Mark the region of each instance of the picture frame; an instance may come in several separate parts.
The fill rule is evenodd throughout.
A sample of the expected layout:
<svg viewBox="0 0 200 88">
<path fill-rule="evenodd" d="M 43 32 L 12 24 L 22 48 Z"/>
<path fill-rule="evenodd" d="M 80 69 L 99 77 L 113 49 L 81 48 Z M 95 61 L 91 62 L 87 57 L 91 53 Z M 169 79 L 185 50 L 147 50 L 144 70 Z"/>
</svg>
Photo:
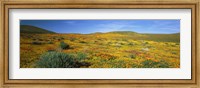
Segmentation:
<svg viewBox="0 0 200 88">
<path fill-rule="evenodd" d="M 42 87 L 40 86 L 47 87 L 70 87 L 68 88 L 75 87 L 87 88 L 90 87 L 106 87 L 110 88 L 115 87 L 166 87 L 182 87 L 199 88 L 199 76 L 200 65 L 199 54 L 199 45 L 198 47 L 199 41 L 199 5 L 200 1 L 199 0 L 195 1 L 174 1 L 176 2 L 168 1 L 170 2 L 164 1 L 146 1 L 142 2 L 136 1 L 116 1 L 112 0 L 108 1 L 89 1 L 91 0 L 83 1 L 56 1 L 58 2 L 52 1 L 8 1 L 4 0 L 6 1 L 1 1 L 1 13 L 2 11 L 1 18 L 1 48 L 0 59 L 1 65 L 0 63 L 1 73 L 1 87 L 5 88 L 10 87 L 8 88 L 23 87 Z M 159 79 L 147 79 L 149 80 L 143 79 L 135 79 L 137 80 L 129 79 L 89 79 L 65 79 L 67 80 L 52 79 L 9 79 L 9 24 L 9 10 L 12 9 L 34 9 L 63 9 L 67 8 L 74 9 L 84 9 L 82 8 L 91 9 L 109 9 L 107 8 L 114 9 L 185 9 L 183 8 L 191 9 L 192 13 L 191 19 L 192 19 L 192 54 L 192 69 L 191 74 L 192 72 L 192 76 L 191 80 L 187 79 L 188 80 L 182 79 L 163 79 L 165 80 Z"/>
</svg>

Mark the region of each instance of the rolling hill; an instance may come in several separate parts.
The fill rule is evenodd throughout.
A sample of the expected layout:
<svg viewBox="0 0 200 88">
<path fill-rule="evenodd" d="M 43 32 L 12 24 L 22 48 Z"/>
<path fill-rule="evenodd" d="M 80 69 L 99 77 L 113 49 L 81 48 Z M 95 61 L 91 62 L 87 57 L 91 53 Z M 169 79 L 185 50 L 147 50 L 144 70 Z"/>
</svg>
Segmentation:
<svg viewBox="0 0 200 88">
<path fill-rule="evenodd" d="M 43 34 L 56 33 L 45 29 L 33 26 L 27 25 L 20 25 L 20 33 L 30 33 Z"/>
<path fill-rule="evenodd" d="M 147 40 L 161 42 L 180 42 L 180 33 L 168 34 L 147 34 L 139 33 L 131 31 L 110 31 L 112 32 L 103 33 L 99 32 L 88 34 L 79 34 L 82 35 L 92 35 L 90 36 L 98 35 L 102 36 L 105 35 L 111 35 L 113 34 L 124 35 L 124 37 L 121 37 L 115 36 L 115 38 L 123 39 L 127 39 L 142 40 Z M 20 32 L 23 33 L 39 34 L 53 34 L 57 32 L 54 32 L 41 28 L 33 26 L 27 25 L 21 25 L 20 28 Z M 73 34 L 75 33 L 71 33 L 69 34 Z M 64 33 L 63 35 L 65 35 Z"/>
<path fill-rule="evenodd" d="M 115 34 L 124 35 L 124 37 L 121 37 L 115 36 L 115 38 L 122 39 L 127 39 L 142 40 L 147 40 L 161 42 L 180 42 L 180 33 L 166 34 L 149 34 L 139 33 L 131 31 L 111 31 L 113 32 L 102 33 L 97 35 L 102 35 L 107 34 L 107 35 L 111 34 Z"/>
<path fill-rule="evenodd" d="M 147 36 L 142 39 L 147 40 L 148 40 L 160 42 L 180 42 L 180 33 L 177 33 L 173 34 L 142 34 Z"/>
</svg>

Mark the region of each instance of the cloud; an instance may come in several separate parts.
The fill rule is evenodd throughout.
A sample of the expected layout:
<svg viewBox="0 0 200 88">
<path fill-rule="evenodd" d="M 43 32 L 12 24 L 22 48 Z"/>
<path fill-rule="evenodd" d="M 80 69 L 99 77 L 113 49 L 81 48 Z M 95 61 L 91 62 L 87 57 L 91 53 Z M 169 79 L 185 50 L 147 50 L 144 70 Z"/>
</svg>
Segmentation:
<svg viewBox="0 0 200 88">
<path fill-rule="evenodd" d="M 97 27 L 99 27 L 99 31 L 103 32 L 116 31 L 128 31 L 132 30 L 137 27 L 141 27 L 138 25 L 134 25 L 133 23 L 129 22 L 112 22 L 108 23 L 98 24 Z"/>
<path fill-rule="evenodd" d="M 180 30 L 180 24 L 177 24 L 177 21 L 154 21 L 152 25 L 147 29 L 150 30 L 160 30 L 161 33 L 162 29 L 164 31 L 179 32 Z"/>
</svg>

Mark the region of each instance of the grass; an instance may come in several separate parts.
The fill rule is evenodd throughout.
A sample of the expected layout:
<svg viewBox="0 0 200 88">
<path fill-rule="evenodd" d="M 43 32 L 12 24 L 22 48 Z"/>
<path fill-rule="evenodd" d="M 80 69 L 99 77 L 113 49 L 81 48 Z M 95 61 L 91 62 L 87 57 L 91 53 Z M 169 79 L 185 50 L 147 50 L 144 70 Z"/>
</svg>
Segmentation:
<svg viewBox="0 0 200 88">
<path fill-rule="evenodd" d="M 52 52 L 57 52 L 61 53 L 65 56 L 71 54 L 70 60 L 72 60 L 74 64 L 71 67 L 90 68 L 180 68 L 180 34 L 141 34 L 133 32 L 110 32 L 108 33 L 104 33 L 82 34 L 46 34 L 24 33 L 20 33 L 20 68 L 34 68 L 43 67 L 44 63 L 48 62 L 51 59 L 56 60 L 55 62 L 61 64 L 58 62 L 56 62 L 62 56 L 52 56 L 53 58 L 49 58 L 52 54 Z M 55 68 L 60 68 L 65 66 L 52 66 Z M 36 64 L 41 61 L 45 62 L 40 65 Z M 62 48 L 61 45 L 64 47 L 67 43 L 67 48 Z M 44 54 L 46 59 L 43 60 Z M 65 68 L 69 68 L 70 67 L 65 67 Z"/>
</svg>

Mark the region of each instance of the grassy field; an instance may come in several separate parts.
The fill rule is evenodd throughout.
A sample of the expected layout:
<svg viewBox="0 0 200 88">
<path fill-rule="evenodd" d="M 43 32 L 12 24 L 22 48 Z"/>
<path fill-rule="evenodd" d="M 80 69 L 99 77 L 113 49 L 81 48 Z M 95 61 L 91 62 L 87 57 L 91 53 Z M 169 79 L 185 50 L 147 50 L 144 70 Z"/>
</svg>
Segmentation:
<svg viewBox="0 0 200 88">
<path fill-rule="evenodd" d="M 127 31 L 123 31 L 121 32 L 117 31 L 114 32 L 103 33 L 83 34 L 62 34 L 52 33 L 33 33 L 21 32 L 20 37 L 20 67 L 23 68 L 179 68 L 180 66 L 180 33 L 174 34 L 141 34 L 133 32 Z"/>
</svg>

